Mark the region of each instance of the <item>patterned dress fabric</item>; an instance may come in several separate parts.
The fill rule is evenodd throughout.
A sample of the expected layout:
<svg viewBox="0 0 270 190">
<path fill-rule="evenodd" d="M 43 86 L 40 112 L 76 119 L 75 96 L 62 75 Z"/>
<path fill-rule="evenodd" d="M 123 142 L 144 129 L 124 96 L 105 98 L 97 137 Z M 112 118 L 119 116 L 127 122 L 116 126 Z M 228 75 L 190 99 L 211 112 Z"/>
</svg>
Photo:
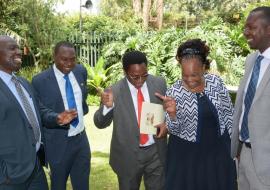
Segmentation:
<svg viewBox="0 0 270 190">
<path fill-rule="evenodd" d="M 221 137 L 218 131 L 218 121 L 214 106 L 211 103 L 206 96 L 201 96 L 198 101 L 198 120 L 197 136 L 198 134 L 197 142 L 190 142 L 173 135 L 170 136 L 168 148 L 167 176 L 166 180 L 167 190 L 178 190 L 182 189 L 189 190 L 234 190 L 236 186 L 236 172 L 234 168 L 234 163 L 230 156 L 230 138 L 226 129 Z"/>
<path fill-rule="evenodd" d="M 228 94 L 222 83 L 220 78 L 207 74 L 205 78 L 206 85 L 204 93 L 200 94 L 192 93 L 188 91 L 181 86 L 181 81 L 179 81 L 167 92 L 171 93 L 171 96 L 177 99 L 177 121 L 170 121 L 167 115 L 166 119 L 168 124 L 169 130 L 171 134 L 169 139 L 167 161 L 166 184 L 166 190 L 236 190 L 236 172 L 234 163 L 230 156 L 230 139 L 232 116 L 233 111 L 229 96 L 226 98 Z M 220 116 L 222 110 L 226 112 Z"/>
<path fill-rule="evenodd" d="M 166 113 L 166 122 L 170 133 L 188 141 L 196 142 L 198 121 L 198 101 L 195 93 L 188 91 L 182 84 L 182 80 L 178 80 L 172 87 L 167 90 L 166 95 L 172 97 L 176 100 L 177 113 L 177 119 L 172 121 Z M 224 132 L 226 128 L 230 136 L 231 135 L 233 114 L 233 106 L 229 94 L 222 81 L 220 77 L 210 74 L 204 74 L 205 82 L 205 86 L 204 93 L 215 107 L 218 113 L 219 129 L 221 136 Z"/>
</svg>

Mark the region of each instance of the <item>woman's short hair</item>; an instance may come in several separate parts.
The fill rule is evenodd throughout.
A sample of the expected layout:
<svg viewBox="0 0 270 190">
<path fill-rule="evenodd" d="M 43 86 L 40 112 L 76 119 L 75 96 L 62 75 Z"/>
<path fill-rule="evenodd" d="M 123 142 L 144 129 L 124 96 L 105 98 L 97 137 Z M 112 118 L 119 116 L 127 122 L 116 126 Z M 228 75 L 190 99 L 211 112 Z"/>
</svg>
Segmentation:
<svg viewBox="0 0 270 190">
<path fill-rule="evenodd" d="M 177 53 L 176 57 L 177 61 L 181 64 L 182 59 L 197 58 L 201 60 L 202 64 L 206 65 L 205 66 L 205 69 L 209 69 L 210 67 L 210 62 L 207 58 L 207 57 L 209 54 L 209 48 L 206 44 L 206 42 L 201 40 L 202 39 L 190 39 L 192 40 L 188 40 L 180 45 L 177 50 Z"/>
</svg>

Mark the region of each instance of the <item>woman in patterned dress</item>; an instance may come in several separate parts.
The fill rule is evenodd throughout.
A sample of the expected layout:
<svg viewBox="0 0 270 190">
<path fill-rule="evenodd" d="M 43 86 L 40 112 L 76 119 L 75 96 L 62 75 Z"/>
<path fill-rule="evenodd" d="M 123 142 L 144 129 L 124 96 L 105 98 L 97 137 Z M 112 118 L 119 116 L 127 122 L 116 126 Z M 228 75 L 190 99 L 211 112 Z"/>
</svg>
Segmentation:
<svg viewBox="0 0 270 190">
<path fill-rule="evenodd" d="M 166 110 L 166 121 L 170 135 L 168 146 L 166 185 L 166 190 L 234 190 L 236 186 L 236 173 L 234 163 L 230 156 L 230 141 L 233 112 L 233 106 L 228 91 L 220 77 L 206 72 L 210 68 L 210 63 L 207 57 L 209 53 L 209 47 L 200 38 L 187 41 L 178 47 L 176 58 L 181 65 L 182 73 L 182 79 L 176 81 L 167 91 L 164 106 Z"/>
</svg>

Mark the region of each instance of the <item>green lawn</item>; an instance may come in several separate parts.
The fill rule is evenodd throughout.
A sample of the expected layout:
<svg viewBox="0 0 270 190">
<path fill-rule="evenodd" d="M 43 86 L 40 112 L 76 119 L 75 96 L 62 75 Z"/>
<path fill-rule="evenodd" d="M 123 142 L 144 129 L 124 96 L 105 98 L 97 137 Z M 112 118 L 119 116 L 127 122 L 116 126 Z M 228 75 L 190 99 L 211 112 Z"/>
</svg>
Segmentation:
<svg viewBox="0 0 270 190">
<path fill-rule="evenodd" d="M 93 119 L 93 115 L 97 108 L 98 107 L 89 107 L 89 112 L 84 118 L 84 123 L 85 121 L 87 135 L 89 139 L 92 157 L 91 160 L 90 186 L 91 190 L 118 190 L 118 185 L 117 178 L 115 174 L 109 165 L 109 154 L 111 137 L 112 131 L 112 126 L 105 129 L 98 129 L 94 126 Z M 72 190 L 70 179 L 67 184 L 67 190 Z M 50 182 L 48 175 L 48 170 L 47 173 L 47 178 Z M 139 189 L 144 190 L 144 186 Z"/>
</svg>

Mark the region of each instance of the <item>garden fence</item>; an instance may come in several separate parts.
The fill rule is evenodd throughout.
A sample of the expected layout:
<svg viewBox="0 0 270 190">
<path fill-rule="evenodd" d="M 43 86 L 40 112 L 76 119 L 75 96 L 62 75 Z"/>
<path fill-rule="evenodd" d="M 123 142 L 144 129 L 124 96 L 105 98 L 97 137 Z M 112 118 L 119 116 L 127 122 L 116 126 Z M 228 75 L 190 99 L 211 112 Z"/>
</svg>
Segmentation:
<svg viewBox="0 0 270 190">
<path fill-rule="evenodd" d="M 69 41 L 74 44 L 76 52 L 77 57 L 81 63 L 87 63 L 92 67 L 94 67 L 101 55 L 103 46 L 107 43 L 117 40 L 114 34 L 110 34 L 98 33 L 94 31 L 90 31 L 92 32 L 84 33 L 76 33 L 69 36 L 68 41 Z"/>
</svg>

